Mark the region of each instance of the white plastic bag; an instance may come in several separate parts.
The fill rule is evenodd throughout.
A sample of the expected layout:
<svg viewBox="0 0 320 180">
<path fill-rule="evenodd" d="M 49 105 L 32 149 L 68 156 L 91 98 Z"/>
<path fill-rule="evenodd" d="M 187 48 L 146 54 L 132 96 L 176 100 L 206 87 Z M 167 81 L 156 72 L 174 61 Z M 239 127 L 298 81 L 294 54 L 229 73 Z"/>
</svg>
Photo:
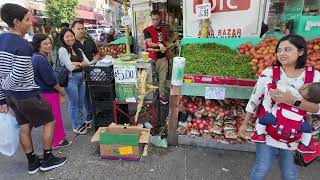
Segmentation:
<svg viewBox="0 0 320 180">
<path fill-rule="evenodd" d="M 10 156 L 12 156 L 16 151 L 19 145 L 19 135 L 20 127 L 17 123 L 16 118 L 10 113 L 0 113 L 0 152 L 5 155 Z"/>
</svg>

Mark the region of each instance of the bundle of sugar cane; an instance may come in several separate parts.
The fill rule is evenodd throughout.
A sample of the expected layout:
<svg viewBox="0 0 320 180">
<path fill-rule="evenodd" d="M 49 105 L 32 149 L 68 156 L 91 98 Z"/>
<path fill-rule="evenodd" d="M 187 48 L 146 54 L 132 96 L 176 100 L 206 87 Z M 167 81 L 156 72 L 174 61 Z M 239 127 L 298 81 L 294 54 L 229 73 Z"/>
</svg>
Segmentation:
<svg viewBox="0 0 320 180">
<path fill-rule="evenodd" d="M 173 38 L 167 43 L 170 44 L 166 47 L 166 51 L 169 51 L 175 47 L 175 43 L 178 39 L 179 37 L 179 33 L 175 32 L 173 35 Z M 160 50 L 161 49 L 149 48 L 146 50 L 150 51 L 159 52 Z"/>
<path fill-rule="evenodd" d="M 199 31 L 200 38 L 207 38 L 209 33 L 210 19 L 210 18 L 208 19 L 201 19 L 200 22 L 200 33 Z M 204 0 L 203 3 L 204 4 L 209 3 L 209 0 Z"/>
<path fill-rule="evenodd" d="M 209 27 L 210 23 L 209 19 L 202 19 L 200 23 L 201 28 L 200 31 L 200 38 L 207 38 L 209 33 Z"/>
<path fill-rule="evenodd" d="M 140 112 L 143 106 L 144 99 L 150 92 L 154 91 L 159 87 L 147 84 L 146 79 L 147 81 L 147 69 L 143 69 L 145 68 L 138 70 L 138 81 L 139 97 L 136 114 L 135 115 L 135 122 L 137 122 L 139 115 Z"/>
</svg>

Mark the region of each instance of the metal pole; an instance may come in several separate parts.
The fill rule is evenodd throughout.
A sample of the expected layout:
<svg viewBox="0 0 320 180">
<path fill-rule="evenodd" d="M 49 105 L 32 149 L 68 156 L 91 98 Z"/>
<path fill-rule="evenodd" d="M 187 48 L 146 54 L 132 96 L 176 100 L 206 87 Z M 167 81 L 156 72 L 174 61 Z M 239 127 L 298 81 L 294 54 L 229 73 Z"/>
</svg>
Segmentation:
<svg viewBox="0 0 320 180">
<path fill-rule="evenodd" d="M 130 54 L 131 52 L 130 48 L 129 33 L 129 26 L 127 25 L 125 25 L 125 31 L 126 47 L 127 53 Z M 128 0 L 124 0 L 124 16 L 128 16 Z"/>
</svg>

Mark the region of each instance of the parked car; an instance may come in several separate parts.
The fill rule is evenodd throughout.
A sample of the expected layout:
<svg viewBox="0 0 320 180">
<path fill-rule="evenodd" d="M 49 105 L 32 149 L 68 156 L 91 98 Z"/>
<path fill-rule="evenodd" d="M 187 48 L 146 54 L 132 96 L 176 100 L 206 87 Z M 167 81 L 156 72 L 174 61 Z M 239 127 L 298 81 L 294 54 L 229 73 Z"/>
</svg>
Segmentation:
<svg viewBox="0 0 320 180">
<path fill-rule="evenodd" d="M 107 33 L 105 32 L 104 32 L 100 34 L 99 42 L 104 42 L 107 37 Z"/>
<path fill-rule="evenodd" d="M 104 33 L 104 30 L 102 29 L 88 29 L 87 32 L 93 39 L 93 40 L 98 41 L 100 40 L 100 34 Z"/>
</svg>

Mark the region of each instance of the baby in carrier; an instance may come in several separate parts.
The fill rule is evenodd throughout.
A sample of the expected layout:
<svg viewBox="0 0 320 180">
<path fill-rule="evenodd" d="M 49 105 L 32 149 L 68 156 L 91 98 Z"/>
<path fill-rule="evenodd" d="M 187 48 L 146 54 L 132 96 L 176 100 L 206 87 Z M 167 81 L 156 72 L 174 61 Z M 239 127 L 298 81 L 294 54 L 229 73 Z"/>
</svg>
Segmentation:
<svg viewBox="0 0 320 180">
<path fill-rule="evenodd" d="M 260 117 L 256 125 L 256 131 L 250 139 L 254 142 L 266 143 L 265 132 L 275 139 L 287 143 L 291 143 L 296 141 L 301 140 L 297 148 L 298 151 L 302 153 L 314 153 L 317 151 L 309 145 L 312 137 L 312 128 L 307 119 L 311 117 L 306 112 L 301 110 L 296 107 L 288 105 L 282 103 L 273 106 L 273 103 L 270 96 L 269 98 L 264 100 L 262 104 L 266 112 L 265 115 Z M 303 98 L 311 102 L 316 103 L 320 103 L 320 83 L 311 83 L 305 84 L 298 90 L 283 81 L 279 80 L 277 84 L 277 88 L 284 92 L 289 91 L 296 97 L 300 100 Z"/>
</svg>

